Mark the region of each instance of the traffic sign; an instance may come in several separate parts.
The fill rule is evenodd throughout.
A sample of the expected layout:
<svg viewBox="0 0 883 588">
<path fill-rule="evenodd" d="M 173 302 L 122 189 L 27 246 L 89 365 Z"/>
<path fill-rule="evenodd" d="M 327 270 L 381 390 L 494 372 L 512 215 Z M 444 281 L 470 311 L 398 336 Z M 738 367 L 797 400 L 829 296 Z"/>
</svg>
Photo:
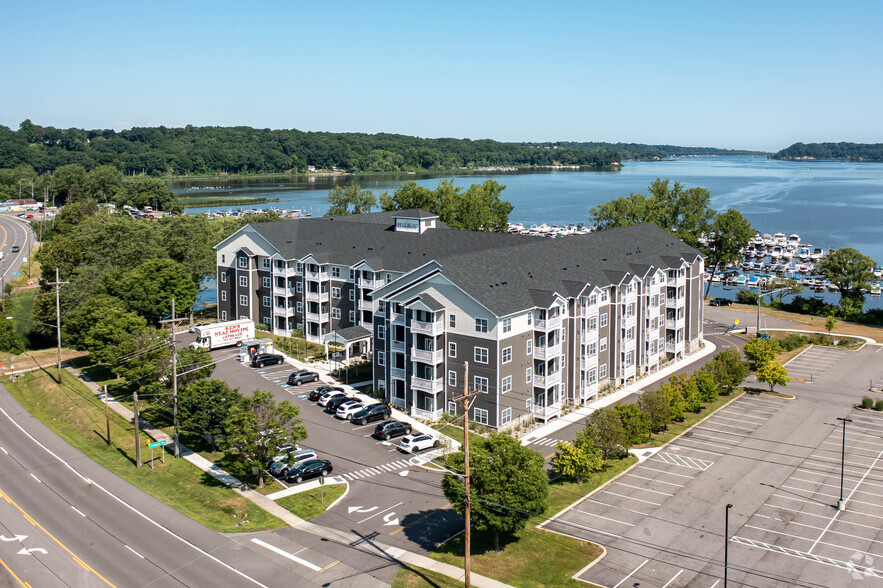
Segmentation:
<svg viewBox="0 0 883 588">
<path fill-rule="evenodd" d="M 13 272 L 12 276 L 13 275 L 15 277 L 19 276 L 21 274 L 18 272 Z"/>
<path fill-rule="evenodd" d="M 149 448 L 159 447 L 163 446 L 167 444 L 168 440 L 163 439 L 163 440 L 156 441 L 149 444 Z"/>
</svg>

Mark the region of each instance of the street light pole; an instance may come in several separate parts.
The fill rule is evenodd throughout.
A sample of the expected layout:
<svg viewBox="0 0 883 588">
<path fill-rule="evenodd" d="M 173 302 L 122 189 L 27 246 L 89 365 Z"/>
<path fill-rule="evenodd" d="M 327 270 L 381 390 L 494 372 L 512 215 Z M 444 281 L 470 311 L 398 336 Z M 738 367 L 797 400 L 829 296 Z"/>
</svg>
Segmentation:
<svg viewBox="0 0 883 588">
<path fill-rule="evenodd" d="M 729 512 L 733 505 L 727 503 L 725 511 L 725 535 L 724 558 L 724 581 L 723 586 L 726 588 L 728 579 L 728 556 L 729 532 Z"/>
<path fill-rule="evenodd" d="M 843 429 L 842 438 L 841 465 L 840 490 L 840 497 L 837 504 L 838 511 L 845 511 L 845 504 L 843 495 L 844 489 L 845 456 L 845 444 L 846 422 L 853 422 L 850 418 L 838 417 L 836 418 L 843 423 L 842 428 Z"/>
</svg>

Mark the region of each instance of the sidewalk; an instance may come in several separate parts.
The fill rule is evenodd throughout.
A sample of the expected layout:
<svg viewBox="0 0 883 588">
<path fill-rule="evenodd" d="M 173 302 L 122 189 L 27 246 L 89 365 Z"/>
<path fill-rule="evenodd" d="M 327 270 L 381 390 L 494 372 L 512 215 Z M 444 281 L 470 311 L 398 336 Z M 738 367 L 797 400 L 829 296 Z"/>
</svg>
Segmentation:
<svg viewBox="0 0 883 588">
<path fill-rule="evenodd" d="M 201 456 L 179 443 L 180 456 L 220 481 L 270 514 L 278 518 L 294 528 L 320 537 L 332 539 L 353 547 L 362 546 L 361 549 L 373 548 L 391 560 L 403 565 L 409 564 L 433 571 L 461 581 L 464 577 L 464 569 L 433 560 L 425 556 L 396 547 L 368 540 L 359 535 L 325 527 L 303 520 Z M 167 447 L 171 451 L 172 438 L 146 421 L 140 420 L 140 429 L 154 440 L 167 440 Z M 103 390 L 78 369 L 70 366 L 64 367 L 99 397 L 104 398 Z M 491 588 L 506 588 L 506 584 L 477 574 L 473 572 L 470 577 L 475 586 Z M 130 422 L 134 422 L 134 413 L 108 395 L 107 401 L 110 408 Z"/>
<path fill-rule="evenodd" d="M 525 446 L 584 419 L 597 409 L 612 405 L 645 387 L 668 377 L 684 367 L 715 352 L 717 347 L 708 340 L 703 340 L 704 348 L 678 362 L 671 362 L 662 369 L 651 375 L 619 389 L 614 392 L 585 405 L 526 434 L 521 440 L 521 444 Z"/>
</svg>

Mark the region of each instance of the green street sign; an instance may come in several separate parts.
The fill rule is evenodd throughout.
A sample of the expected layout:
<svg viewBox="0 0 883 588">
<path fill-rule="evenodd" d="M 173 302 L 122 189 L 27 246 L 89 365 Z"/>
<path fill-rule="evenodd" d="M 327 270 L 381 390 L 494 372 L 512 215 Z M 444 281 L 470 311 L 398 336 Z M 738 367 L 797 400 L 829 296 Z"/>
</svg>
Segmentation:
<svg viewBox="0 0 883 588">
<path fill-rule="evenodd" d="M 149 444 L 149 448 L 160 447 L 166 445 L 168 441 L 166 440 L 159 440 L 161 441 L 156 441 Z"/>
</svg>

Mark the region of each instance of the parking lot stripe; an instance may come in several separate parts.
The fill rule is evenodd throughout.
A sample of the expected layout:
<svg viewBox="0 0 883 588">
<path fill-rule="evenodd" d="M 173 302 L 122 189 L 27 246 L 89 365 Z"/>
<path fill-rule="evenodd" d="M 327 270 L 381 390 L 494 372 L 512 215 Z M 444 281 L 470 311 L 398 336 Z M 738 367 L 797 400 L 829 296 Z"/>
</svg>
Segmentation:
<svg viewBox="0 0 883 588">
<path fill-rule="evenodd" d="M 724 449 L 732 449 L 736 447 L 736 445 L 724 445 L 704 440 L 705 439 L 695 439 L 696 435 L 692 435 L 691 437 L 687 438 L 683 438 L 678 441 L 682 444 L 688 441 L 692 443 L 697 443 L 710 446 L 717 447 Z M 714 452 L 721 456 L 725 454 L 722 452 Z"/>
<path fill-rule="evenodd" d="M 734 410 L 729 410 L 725 409 L 723 410 L 717 411 L 718 418 L 729 418 L 720 415 L 727 414 L 732 414 L 738 416 L 742 419 L 749 420 L 755 420 L 758 425 L 765 423 L 767 419 L 762 418 L 748 415 L 740 411 Z"/>
<path fill-rule="evenodd" d="M 828 519 L 828 515 L 815 514 L 782 506 L 767 503 L 761 506 L 766 506 L 772 509 L 784 510 L 802 515 L 813 517 L 822 518 L 826 520 Z M 842 518 L 839 521 L 840 524 L 845 524 L 867 528 L 877 531 L 879 531 L 879 527 L 875 526 L 867 525 L 846 520 Z M 820 531 L 823 527 L 817 527 Z"/>
<path fill-rule="evenodd" d="M 710 444 L 718 445 L 719 447 L 731 449 L 738 446 L 738 442 L 730 443 L 722 442 L 719 437 L 715 436 L 706 436 L 701 434 L 701 432 L 698 433 L 694 431 L 690 438 L 691 439 L 695 439 L 697 438 L 705 440 L 716 440 Z"/>
<path fill-rule="evenodd" d="M 635 524 L 607 517 L 594 513 L 577 509 L 573 509 L 577 512 L 591 516 L 599 518 L 613 522 L 633 527 L 635 526 Z"/>
<path fill-rule="evenodd" d="M 656 493 L 668 496 L 673 496 L 673 494 L 645 488 L 637 486 L 626 484 L 622 482 L 616 482 L 616 485 L 619 485 L 636 489 L 643 491 Z"/>
<path fill-rule="evenodd" d="M 844 536 L 858 539 L 864 541 L 869 541 L 872 543 L 883 545 L 883 542 L 870 538 L 843 532 L 841 531 L 829 530 L 830 534 L 844 535 Z M 786 522 L 789 525 L 795 525 L 805 527 L 816 530 L 822 530 L 824 528 L 793 521 L 785 521 L 782 519 L 773 519 L 773 517 L 757 514 L 753 516 Z M 879 529 L 869 526 L 864 527 L 878 531 Z"/>
<path fill-rule="evenodd" d="M 709 424 L 720 427 L 726 427 L 738 430 L 743 431 L 750 428 L 750 426 L 741 426 L 725 423 L 714 421 L 714 417 L 707 419 L 706 423 Z"/>
<path fill-rule="evenodd" d="M 617 588 L 621 585 L 647 563 L 649 562 L 649 559 L 645 559 L 641 564 L 616 584 L 613 588 Z"/>
<path fill-rule="evenodd" d="M 640 499 L 633 497 L 625 495 L 618 494 L 608 490 L 604 490 L 601 492 L 624 498 L 637 501 L 642 502 L 656 506 L 663 506 L 659 503 L 656 503 L 651 501 Z"/>
<path fill-rule="evenodd" d="M 762 531 L 786 537 L 807 541 L 812 541 L 812 539 L 805 538 L 801 536 L 772 530 L 764 527 L 759 527 L 747 524 L 743 527 Z M 855 553 L 856 549 L 853 547 L 847 547 L 835 543 L 825 542 L 821 542 L 821 544 L 832 548 L 841 550 L 850 553 Z M 868 550 L 864 550 L 864 553 L 873 557 L 883 557 L 883 554 L 873 552 Z M 867 542 L 869 540 L 863 537 L 851 536 Z M 805 553 L 812 554 L 811 549 Z M 812 545 L 814 549 L 816 544 Z"/>
<path fill-rule="evenodd" d="M 706 443 L 702 441 L 694 441 L 691 439 L 681 439 L 676 447 L 688 449 L 688 450 L 720 456 L 725 454 L 721 452 L 717 452 L 690 446 L 683 443 L 687 441 L 693 442 L 701 444 Z"/>
<path fill-rule="evenodd" d="M 766 550 L 774 553 L 778 553 L 843 569 L 851 573 L 857 572 L 868 577 L 883 577 L 883 574 L 875 570 L 871 567 L 866 567 L 851 561 L 847 562 L 805 553 L 794 549 L 753 540 L 737 536 L 732 536 L 731 541 L 735 543 Z"/>
<path fill-rule="evenodd" d="M 637 469 L 645 469 L 662 473 L 673 476 L 685 478 L 692 480 L 696 478 L 693 476 L 681 474 L 664 470 L 656 469 L 645 465 Z"/>
<path fill-rule="evenodd" d="M 662 587 L 662 588 L 666 588 L 685 570 L 681 569 L 667 582 Z"/>
<path fill-rule="evenodd" d="M 623 477 L 628 477 L 628 476 L 640 478 L 642 479 L 660 483 L 670 485 L 681 487 L 685 487 L 685 484 L 679 484 L 672 482 L 668 482 L 642 476 L 629 472 L 628 472 L 623 475 Z"/>
<path fill-rule="evenodd" d="M 594 498 L 590 498 L 585 501 L 595 503 L 604 506 L 615 509 L 624 511 L 629 512 L 643 516 L 649 516 L 653 513 L 646 513 L 632 509 L 617 505 L 611 504 L 598 500 Z"/>
<path fill-rule="evenodd" d="M 838 499 L 840 495 L 834 494 L 829 494 L 822 492 L 818 490 L 814 490 L 814 494 L 822 497 L 834 499 Z M 803 489 L 790 486 L 781 485 L 780 488 L 800 492 L 809 492 L 812 490 Z M 853 503 L 873 506 L 879 506 L 881 502 L 870 502 L 858 500 L 852 500 Z M 849 496 L 853 495 L 851 492 Z M 854 494 L 855 489 L 853 489 Z"/>
</svg>

